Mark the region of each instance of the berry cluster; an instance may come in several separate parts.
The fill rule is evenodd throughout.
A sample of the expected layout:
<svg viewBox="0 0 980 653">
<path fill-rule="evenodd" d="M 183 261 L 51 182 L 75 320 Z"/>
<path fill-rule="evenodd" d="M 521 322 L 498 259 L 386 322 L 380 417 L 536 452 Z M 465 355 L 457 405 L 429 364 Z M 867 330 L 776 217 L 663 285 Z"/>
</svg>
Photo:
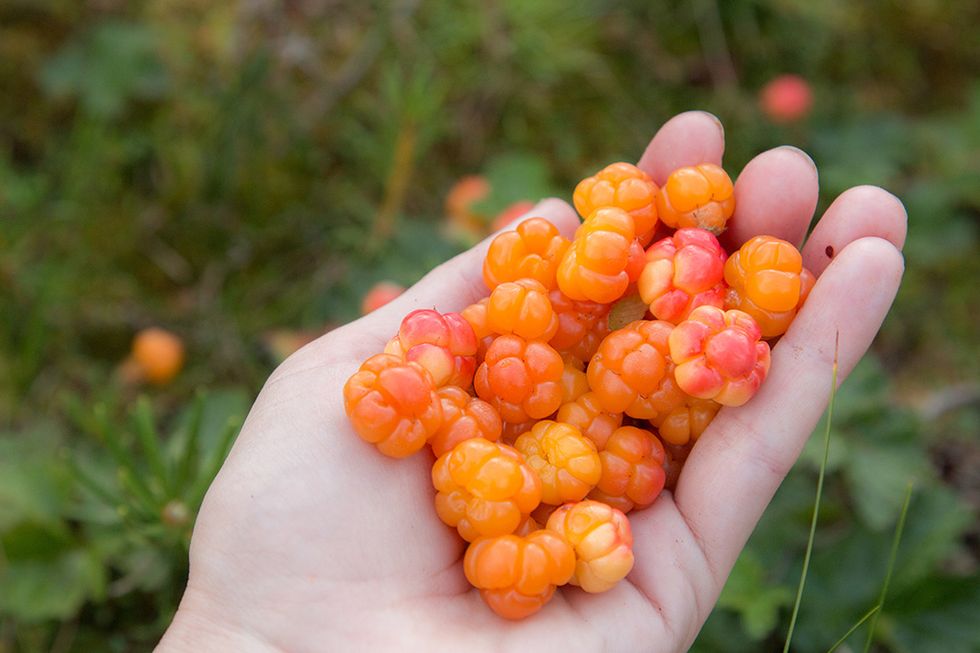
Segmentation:
<svg viewBox="0 0 980 653">
<path fill-rule="evenodd" d="M 346 411 L 358 435 L 392 458 L 412 455 L 428 444 L 436 458 L 431 474 L 438 517 L 468 543 L 463 573 L 493 611 L 508 619 L 522 619 L 543 608 L 560 585 L 571 584 L 593 593 L 608 591 L 631 571 L 634 559 L 628 512 L 651 506 L 665 487 L 673 487 L 693 446 L 723 406 L 741 406 L 756 393 L 770 369 L 770 341 L 786 331 L 815 282 L 794 245 L 770 236 L 757 236 L 729 255 L 717 239 L 735 210 L 732 181 L 719 166 L 707 164 L 677 169 L 660 189 L 642 169 L 618 162 L 579 183 L 573 201 L 584 220 L 570 242 L 547 220 L 533 217 L 492 240 L 482 270 L 489 295 L 457 314 L 423 310 L 410 312 L 383 353 L 368 359 L 343 388 Z"/>
</svg>

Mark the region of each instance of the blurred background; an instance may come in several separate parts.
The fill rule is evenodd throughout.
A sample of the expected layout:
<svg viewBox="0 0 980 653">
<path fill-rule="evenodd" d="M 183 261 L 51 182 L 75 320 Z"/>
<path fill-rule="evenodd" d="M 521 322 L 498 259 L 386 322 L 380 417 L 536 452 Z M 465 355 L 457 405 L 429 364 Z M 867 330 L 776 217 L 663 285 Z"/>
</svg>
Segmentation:
<svg viewBox="0 0 980 653">
<path fill-rule="evenodd" d="M 131 651 L 151 648 L 172 616 L 186 577 L 187 544 L 198 504 L 260 386 L 279 360 L 307 340 L 358 316 L 372 286 L 388 281 L 368 302 L 376 305 L 531 202 L 547 194 L 569 199 L 575 182 L 613 160 L 636 160 L 658 126 L 676 112 L 698 107 L 716 113 L 727 126 L 726 167 L 734 176 L 753 155 L 786 141 L 808 151 L 821 169 L 821 210 L 849 185 L 879 183 L 908 206 L 907 274 L 893 311 L 875 345 L 838 397 L 827 485 L 793 650 L 823 652 L 876 602 L 907 482 L 916 484 L 885 608 L 875 628 L 876 650 L 903 653 L 980 651 L 980 525 L 978 226 L 980 222 L 980 4 L 972 0 L 598 2 L 555 0 L 345 2 L 341 0 L 0 0 L 0 651 Z M 779 493 L 736 567 L 696 651 L 781 651 L 804 552 L 822 444 L 816 436 Z M 861 650 L 864 627 L 840 650 Z"/>
</svg>

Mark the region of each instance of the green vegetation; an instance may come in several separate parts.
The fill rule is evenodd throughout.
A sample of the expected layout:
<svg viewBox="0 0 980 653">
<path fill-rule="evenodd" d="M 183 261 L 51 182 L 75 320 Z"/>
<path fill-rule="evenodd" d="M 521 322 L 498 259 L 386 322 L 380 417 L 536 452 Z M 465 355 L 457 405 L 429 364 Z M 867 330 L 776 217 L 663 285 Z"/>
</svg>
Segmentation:
<svg viewBox="0 0 980 653">
<path fill-rule="evenodd" d="M 874 651 L 968 653 L 980 649 L 979 486 L 977 278 L 980 274 L 980 6 L 968 0 L 903 3 L 787 0 L 660 2 L 395 0 L 389 3 L 260 2 L 7 0 L 0 11 L 0 651 L 144 650 L 156 641 L 176 607 L 186 574 L 186 548 L 196 506 L 248 407 L 278 358 L 268 334 L 278 329 L 321 331 L 356 317 L 362 293 L 381 278 L 408 284 L 465 245 L 444 230 L 442 199 L 459 176 L 485 173 L 495 188 L 485 210 L 548 193 L 569 198 L 575 181 L 608 161 L 636 159 L 657 127 L 675 112 L 697 107 L 715 112 L 727 126 L 726 167 L 734 174 L 756 153 L 787 141 L 808 151 L 821 169 L 821 209 L 851 184 L 881 184 L 903 198 L 910 215 L 906 280 L 876 345 L 837 397 L 818 524 L 792 650 L 821 653 L 864 616 L 868 617 L 839 650 L 861 647 L 873 623 Z M 805 551 L 823 442 L 817 436 L 779 492 L 741 559 L 695 651 L 781 651 Z M 138 328 L 160 325 L 182 336 L 188 352 L 186 369 L 166 388 L 134 388 L 117 373 Z M 802 74 L 814 88 L 814 109 L 803 122 L 773 126 L 757 106 L 760 86 L 784 71 Z M 884 606 L 875 614 L 907 485 L 916 483 Z"/>
</svg>

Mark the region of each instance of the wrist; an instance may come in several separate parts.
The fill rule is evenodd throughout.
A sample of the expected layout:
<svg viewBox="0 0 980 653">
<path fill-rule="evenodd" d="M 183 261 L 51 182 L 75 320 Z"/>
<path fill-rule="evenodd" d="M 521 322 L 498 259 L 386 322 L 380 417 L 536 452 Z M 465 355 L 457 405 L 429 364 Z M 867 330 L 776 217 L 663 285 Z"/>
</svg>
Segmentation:
<svg viewBox="0 0 980 653">
<path fill-rule="evenodd" d="M 232 651 L 246 653 L 273 653 L 281 650 L 260 636 L 236 625 L 222 622 L 193 607 L 193 603 L 186 594 L 178 610 L 155 650 L 159 653 L 180 653 L 186 651 Z"/>
</svg>

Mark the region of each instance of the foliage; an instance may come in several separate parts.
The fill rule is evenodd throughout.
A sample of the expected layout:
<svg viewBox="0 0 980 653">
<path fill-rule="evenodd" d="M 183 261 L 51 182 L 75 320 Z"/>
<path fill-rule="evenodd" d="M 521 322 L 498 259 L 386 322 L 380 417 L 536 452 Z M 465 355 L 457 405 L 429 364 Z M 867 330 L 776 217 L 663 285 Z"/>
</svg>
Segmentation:
<svg viewBox="0 0 980 653">
<path fill-rule="evenodd" d="M 494 191 L 478 208 L 490 216 L 513 201 L 555 194 L 569 198 L 575 181 L 610 161 L 636 159 L 655 128 L 676 111 L 704 107 L 727 125 L 726 168 L 736 173 L 755 153 L 787 141 L 808 151 L 821 169 L 821 210 L 844 189 L 858 183 L 882 184 L 904 199 L 910 215 L 906 280 L 875 347 L 837 396 L 826 482 L 811 566 L 793 641 L 795 651 L 824 651 L 876 602 L 907 481 L 917 481 L 895 572 L 874 636 L 881 651 L 959 653 L 980 648 L 973 612 L 980 596 L 977 572 L 980 492 L 970 466 L 980 463 L 976 405 L 980 190 L 980 9 L 974 1 L 932 2 L 758 0 L 749 3 L 556 0 L 463 3 L 447 0 L 207 3 L 182 0 L 14 2 L 0 4 L 0 316 L 0 636 L 0 651 L 128 650 L 152 644 L 175 609 L 186 573 L 186 543 L 200 497 L 224 452 L 228 418 L 240 419 L 277 359 L 266 338 L 275 329 L 320 332 L 356 317 L 362 293 L 382 278 L 408 284 L 464 246 L 444 226 L 442 201 L 456 178 L 484 174 Z M 780 650 L 802 561 L 821 450 L 818 436 L 783 485 L 735 569 L 696 650 L 727 651 Z M 158 324 L 182 335 L 189 363 L 175 382 L 142 396 L 117 372 L 137 329 Z M 758 88 L 786 71 L 803 75 L 815 90 L 813 114 L 796 124 L 772 125 L 757 106 Z M 867 623 L 845 645 L 857 647 Z"/>
</svg>

